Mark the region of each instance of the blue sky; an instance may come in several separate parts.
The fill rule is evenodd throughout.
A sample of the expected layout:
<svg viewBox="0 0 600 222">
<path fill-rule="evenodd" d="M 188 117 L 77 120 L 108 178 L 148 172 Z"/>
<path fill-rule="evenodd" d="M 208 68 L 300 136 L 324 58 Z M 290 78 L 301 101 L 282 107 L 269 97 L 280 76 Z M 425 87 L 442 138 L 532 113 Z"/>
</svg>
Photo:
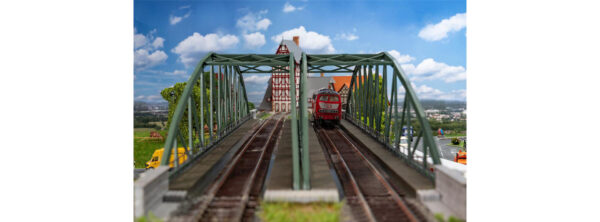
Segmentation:
<svg viewBox="0 0 600 222">
<path fill-rule="evenodd" d="M 466 100 L 466 1 L 267 1 L 176 1 L 134 0 L 134 100 L 153 102 L 162 101 L 159 92 L 177 82 L 187 81 L 196 63 L 209 51 L 224 53 L 274 53 L 281 38 L 291 39 L 292 35 L 300 35 L 300 45 L 307 53 L 375 53 L 387 51 L 399 61 L 409 77 L 420 99 Z M 266 87 L 268 75 L 244 75 L 250 101 L 260 101 Z"/>
</svg>

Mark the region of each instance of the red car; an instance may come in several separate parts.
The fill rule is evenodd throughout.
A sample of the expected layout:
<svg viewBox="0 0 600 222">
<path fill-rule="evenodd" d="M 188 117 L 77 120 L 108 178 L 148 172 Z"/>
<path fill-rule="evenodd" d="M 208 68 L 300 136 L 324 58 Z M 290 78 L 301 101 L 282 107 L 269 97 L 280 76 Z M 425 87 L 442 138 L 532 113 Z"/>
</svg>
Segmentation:
<svg viewBox="0 0 600 222">
<path fill-rule="evenodd" d="M 312 99 L 313 115 L 314 120 L 319 124 L 326 122 L 332 122 L 337 125 L 341 119 L 342 115 L 342 111 L 341 98 L 339 94 L 335 91 L 331 89 L 321 89 L 314 94 Z"/>
</svg>

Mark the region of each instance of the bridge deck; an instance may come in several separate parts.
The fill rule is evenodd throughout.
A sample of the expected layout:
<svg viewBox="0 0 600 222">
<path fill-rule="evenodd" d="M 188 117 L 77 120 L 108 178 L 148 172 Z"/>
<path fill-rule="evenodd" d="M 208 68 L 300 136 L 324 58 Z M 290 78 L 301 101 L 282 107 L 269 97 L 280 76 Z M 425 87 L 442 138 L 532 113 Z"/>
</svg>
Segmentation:
<svg viewBox="0 0 600 222">
<path fill-rule="evenodd" d="M 251 119 L 242 125 L 203 156 L 199 157 L 189 168 L 172 178 L 169 186 L 169 190 L 185 190 L 189 192 L 191 189 L 198 190 L 212 182 L 222 166 L 228 162 L 231 157 L 256 128 L 260 121 Z M 350 134 L 354 139 L 363 144 L 382 162 L 402 179 L 402 187 L 406 188 L 404 195 L 414 197 L 417 190 L 434 189 L 434 183 L 407 165 L 388 150 L 380 143 L 346 120 L 342 120 L 339 126 Z M 289 120 L 285 120 L 283 131 L 274 154 L 274 159 L 266 185 L 266 190 L 292 190 L 292 171 L 291 130 Z M 311 165 L 311 189 L 338 189 L 335 181 L 335 177 L 332 173 L 323 150 L 313 129 L 309 129 L 309 141 Z"/>
<path fill-rule="evenodd" d="M 191 166 L 170 180 L 169 189 L 172 190 L 183 190 L 187 191 L 193 188 L 196 188 L 202 184 L 206 185 L 215 179 L 210 176 L 216 177 L 220 167 L 227 163 L 231 157 L 254 130 L 259 125 L 259 121 L 254 119 L 250 119 L 217 144 L 203 156 L 199 157 Z"/>
<path fill-rule="evenodd" d="M 409 166 L 402 160 L 397 157 L 389 150 L 386 147 L 369 135 L 365 133 L 359 128 L 354 125 L 345 119 L 340 122 L 340 128 L 344 129 L 359 142 L 363 144 L 379 159 L 401 178 L 403 187 L 406 188 L 407 193 L 403 194 L 415 198 L 417 190 L 429 189 L 434 189 L 435 187 L 433 182 L 425 177 Z"/>
<path fill-rule="evenodd" d="M 284 124 L 284 130 L 281 137 L 275 154 L 275 158 L 266 188 L 268 190 L 292 190 L 292 166 L 291 127 L 288 119 Z M 327 190 L 330 189 L 337 189 L 333 176 L 329 168 L 325 155 L 313 129 L 311 127 L 308 134 L 309 140 L 309 148 L 311 167 L 311 189 Z"/>
</svg>

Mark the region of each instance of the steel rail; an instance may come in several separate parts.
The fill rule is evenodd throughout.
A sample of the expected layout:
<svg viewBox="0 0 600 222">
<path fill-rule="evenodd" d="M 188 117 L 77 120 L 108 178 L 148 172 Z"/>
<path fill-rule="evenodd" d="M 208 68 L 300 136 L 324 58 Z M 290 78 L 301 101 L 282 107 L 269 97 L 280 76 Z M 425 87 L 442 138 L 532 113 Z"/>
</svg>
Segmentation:
<svg viewBox="0 0 600 222">
<path fill-rule="evenodd" d="M 249 197 L 250 190 L 255 179 L 257 173 L 259 169 L 267 151 L 267 147 L 270 141 L 277 130 L 277 127 L 282 120 L 283 122 L 284 116 L 282 116 L 275 122 L 273 130 L 270 132 L 268 137 L 265 143 L 262 147 L 262 150 L 257 162 L 249 178 L 245 182 L 242 192 L 243 195 L 237 207 L 238 209 L 234 215 L 234 221 L 239 221 L 241 220 L 247 204 Z M 239 157 L 238 159 L 237 161 L 239 161 Z"/>
<path fill-rule="evenodd" d="M 266 143 L 262 145 L 261 149 L 261 153 L 257 160 L 257 163 L 260 163 L 264 158 L 266 152 L 266 148 L 273 136 L 277 128 L 277 126 L 285 117 L 279 117 L 279 120 L 274 120 L 277 118 L 273 117 L 259 129 L 245 145 L 243 149 L 239 151 L 237 155 L 232 161 L 225 174 L 221 176 L 216 184 L 216 186 L 211 188 L 211 193 L 209 193 L 209 200 L 205 200 L 202 207 L 201 206 L 201 211 L 197 213 L 198 220 L 202 220 L 207 209 L 214 199 L 219 190 L 223 187 L 225 183 L 233 171 L 233 170 L 240 162 L 241 158 L 255 140 L 265 126 L 272 124 L 274 121 L 273 128 L 269 133 L 269 135 L 266 139 Z M 233 214 L 233 221 L 240 221 L 242 217 L 245 210 L 248 199 L 251 186 L 255 179 L 256 174 L 259 169 L 260 164 L 256 164 L 252 170 L 251 175 L 245 180 L 241 193 L 242 195 L 239 203 L 233 208 L 238 210 Z"/>
<path fill-rule="evenodd" d="M 415 215 L 408 209 L 407 205 L 404 201 L 394 190 L 391 186 L 379 172 L 375 167 L 364 155 L 351 141 L 351 140 L 342 133 L 337 129 L 335 129 L 335 133 L 344 138 L 347 142 L 364 162 L 366 162 L 369 168 L 385 188 L 399 206 L 409 219 L 411 221 L 417 221 Z"/>
<path fill-rule="evenodd" d="M 211 185 L 202 199 L 200 206 L 193 210 L 191 218 L 188 220 L 181 218 L 174 218 L 170 221 L 199 221 L 202 217 L 206 209 L 212 201 L 217 193 L 231 173 L 240 159 L 243 154 L 257 137 L 260 131 L 264 129 L 272 120 L 273 122 L 273 117 L 270 118 L 261 124 L 261 125 L 251 136 L 226 167 L 223 172 L 221 176 Z"/>
<path fill-rule="evenodd" d="M 330 148 L 339 156 L 339 159 L 344 167 L 343 167 L 350 178 L 352 187 L 355 192 L 360 200 L 361 206 L 365 212 L 370 222 L 371 221 L 376 221 L 376 220 L 373 213 L 368 205 L 366 200 L 360 189 L 356 180 L 350 170 L 347 163 L 346 163 L 334 142 L 331 139 L 323 129 L 319 129 L 319 133 L 325 138 L 328 143 Z"/>
</svg>

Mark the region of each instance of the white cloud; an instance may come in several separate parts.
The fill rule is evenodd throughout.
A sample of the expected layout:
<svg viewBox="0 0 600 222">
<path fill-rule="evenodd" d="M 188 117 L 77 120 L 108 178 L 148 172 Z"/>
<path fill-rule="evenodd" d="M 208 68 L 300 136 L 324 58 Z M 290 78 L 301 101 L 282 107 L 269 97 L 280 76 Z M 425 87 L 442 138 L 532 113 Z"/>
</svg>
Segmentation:
<svg viewBox="0 0 600 222">
<path fill-rule="evenodd" d="M 413 87 L 415 90 L 419 99 L 425 99 L 446 100 L 466 100 L 466 90 L 464 89 L 457 90 L 453 90 L 450 92 L 444 92 L 438 89 L 433 88 L 426 85 L 422 85 L 418 87 Z"/>
<path fill-rule="evenodd" d="M 223 35 L 212 33 L 204 36 L 196 32 L 195 32 L 182 41 L 178 43 L 176 47 L 171 50 L 174 53 L 178 54 L 181 62 L 187 67 L 195 65 L 201 58 L 206 52 L 213 51 L 219 51 L 231 48 L 237 44 L 239 40 L 236 36 L 232 35 Z"/>
<path fill-rule="evenodd" d="M 256 28 L 259 30 L 265 30 L 271 25 L 271 21 L 269 19 L 265 18 L 256 23 Z"/>
<path fill-rule="evenodd" d="M 186 71 L 184 70 L 175 70 L 172 72 L 166 72 L 166 74 L 171 75 L 185 75 L 186 73 Z"/>
<path fill-rule="evenodd" d="M 266 43 L 264 34 L 253 31 L 267 30 L 270 25 L 271 25 L 271 21 L 267 18 L 262 18 L 269 10 L 262 10 L 257 13 L 250 12 L 241 18 L 237 20 L 236 26 L 241 29 L 243 38 L 244 38 L 246 48 L 254 49 L 262 46 Z M 252 31 L 254 33 L 248 33 Z"/>
<path fill-rule="evenodd" d="M 335 38 L 336 39 L 340 39 L 344 40 L 351 41 L 358 39 L 359 37 L 353 33 L 340 33 L 342 34 L 337 34 Z"/>
<path fill-rule="evenodd" d="M 163 62 L 168 58 L 167 54 L 160 50 L 155 51 L 151 53 L 148 50 L 144 49 L 139 49 L 134 52 L 134 68 L 137 69 L 141 70 L 155 66 Z"/>
<path fill-rule="evenodd" d="M 161 37 L 157 37 L 153 42 L 152 44 L 154 48 L 162 48 L 164 43 L 165 39 Z"/>
<path fill-rule="evenodd" d="M 269 11 L 265 10 L 263 10 L 256 13 L 254 13 L 250 12 L 241 18 L 237 20 L 236 26 L 241 29 L 244 33 L 246 32 L 262 30 L 267 30 L 270 25 L 272 24 L 270 20 L 267 18 L 263 18 L 263 15 L 267 13 Z"/>
<path fill-rule="evenodd" d="M 167 54 L 163 51 L 157 49 L 163 47 L 165 39 L 161 37 L 153 37 L 156 32 L 156 28 L 145 35 L 139 33 L 135 33 L 137 30 L 134 31 L 134 66 L 135 70 L 143 70 L 147 68 L 153 67 L 164 62 L 168 58 Z"/>
<path fill-rule="evenodd" d="M 391 50 L 387 52 L 399 63 L 401 67 L 410 78 L 410 79 L 414 81 L 431 80 L 439 79 L 437 80 L 443 80 L 448 83 L 450 82 L 454 82 L 466 79 L 466 69 L 462 66 L 451 66 L 441 62 L 436 62 L 433 58 L 428 58 L 423 60 L 416 66 L 410 62 L 414 60 L 415 58 L 409 55 L 403 55 L 399 52 L 395 50 Z"/>
<path fill-rule="evenodd" d="M 254 83 L 258 84 L 267 83 L 270 77 L 270 75 L 261 74 L 263 75 L 258 74 L 260 75 L 247 75 L 243 76 L 244 78 L 244 82 L 247 83 Z"/>
<path fill-rule="evenodd" d="M 407 63 L 413 61 L 415 58 L 409 55 L 403 55 L 399 52 L 395 50 L 391 50 L 387 52 L 399 63 L 404 64 L 402 63 Z"/>
<path fill-rule="evenodd" d="M 173 25 L 174 25 L 180 22 L 184 19 L 189 17 L 191 14 L 191 12 L 190 12 L 186 13 L 186 14 L 182 16 L 178 16 L 170 15 L 169 20 L 170 24 Z"/>
<path fill-rule="evenodd" d="M 156 101 L 163 100 L 162 96 L 158 95 L 150 95 L 148 96 L 142 95 L 135 97 L 135 100 L 142 101 Z"/>
<path fill-rule="evenodd" d="M 287 1 L 284 5 L 283 10 L 283 12 L 287 13 L 292 12 L 297 10 L 299 11 L 304 9 L 304 7 L 297 7 L 292 5 L 288 2 Z"/>
<path fill-rule="evenodd" d="M 417 95 L 418 99 L 423 100 L 421 99 L 440 100 L 455 100 L 466 101 L 466 90 L 464 89 L 454 90 L 447 92 L 424 85 L 417 86 L 412 82 L 411 85 Z M 405 90 L 402 86 L 399 89 L 400 94 L 398 96 L 399 99 L 403 99 Z"/>
<path fill-rule="evenodd" d="M 300 27 L 293 29 L 285 31 L 271 38 L 273 42 L 279 43 L 282 39 L 287 39 L 291 40 L 295 36 L 300 36 L 300 47 L 304 50 L 309 53 L 334 53 L 335 50 L 332 44 L 329 36 L 322 35 L 313 31 L 306 31 L 305 26 L 300 26 Z"/>
<path fill-rule="evenodd" d="M 143 46 L 147 44 L 148 41 L 147 40 L 146 36 L 145 36 L 142 34 L 134 34 L 134 49 L 136 49 Z"/>
<path fill-rule="evenodd" d="M 257 48 L 262 46 L 266 43 L 265 36 L 259 32 L 254 32 L 256 33 L 246 34 L 243 35 L 245 43 L 245 47 L 248 48 Z"/>
<path fill-rule="evenodd" d="M 252 91 L 247 94 L 250 96 L 255 96 L 264 95 L 265 92 L 263 91 Z"/>
<path fill-rule="evenodd" d="M 419 37 L 428 41 L 437 41 L 446 38 L 449 32 L 456 32 L 466 27 L 466 13 L 459 13 L 447 19 L 444 19 L 440 22 L 434 25 L 429 23 L 427 26 L 420 30 Z"/>
<path fill-rule="evenodd" d="M 437 62 L 431 58 L 427 58 L 415 67 L 413 64 L 403 64 L 402 67 L 405 72 L 409 75 L 411 75 L 411 79 L 416 81 L 437 79 L 441 79 L 447 82 L 453 82 L 466 79 L 466 71 L 464 67 L 460 66 L 451 66 L 441 62 Z"/>
<path fill-rule="evenodd" d="M 146 72 L 156 74 L 169 75 L 184 76 L 189 73 L 184 70 L 178 70 L 170 71 L 154 70 L 148 70 L 144 72 Z"/>
</svg>

